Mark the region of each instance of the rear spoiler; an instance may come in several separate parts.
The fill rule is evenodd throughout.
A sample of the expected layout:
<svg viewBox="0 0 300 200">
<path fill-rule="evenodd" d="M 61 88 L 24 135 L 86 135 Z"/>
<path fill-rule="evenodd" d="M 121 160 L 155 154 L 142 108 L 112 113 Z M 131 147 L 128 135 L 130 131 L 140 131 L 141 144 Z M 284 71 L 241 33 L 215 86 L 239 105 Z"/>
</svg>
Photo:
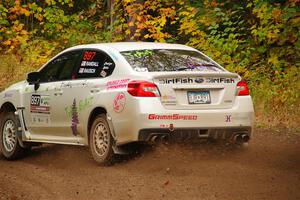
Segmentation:
<svg viewBox="0 0 300 200">
<path fill-rule="evenodd" d="M 229 72 L 196 72 L 194 71 L 190 72 L 188 71 L 180 72 L 174 71 L 176 72 L 147 72 L 154 78 L 168 78 L 173 76 L 176 77 L 216 77 L 233 78 L 239 78 L 240 80 L 240 76 L 238 74 Z"/>
</svg>

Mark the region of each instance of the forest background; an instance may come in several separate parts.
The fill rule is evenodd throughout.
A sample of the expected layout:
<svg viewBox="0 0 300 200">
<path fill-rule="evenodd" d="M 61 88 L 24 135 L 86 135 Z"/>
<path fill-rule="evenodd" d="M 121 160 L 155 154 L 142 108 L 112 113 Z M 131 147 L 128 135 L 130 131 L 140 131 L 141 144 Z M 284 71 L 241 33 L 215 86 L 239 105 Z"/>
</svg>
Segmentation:
<svg viewBox="0 0 300 200">
<path fill-rule="evenodd" d="M 55 54 L 68 47 L 80 44 L 103 42 L 128 41 L 151 41 L 186 44 L 202 51 L 230 71 L 239 73 L 249 84 L 254 101 L 256 116 L 256 126 L 275 129 L 286 128 L 294 132 L 300 130 L 300 10 L 300 0 L 247 0 L 243 1 L 233 0 L 127 0 L 1 0 L 0 8 L 0 90 L 26 77 L 26 73 L 36 70 Z"/>
</svg>

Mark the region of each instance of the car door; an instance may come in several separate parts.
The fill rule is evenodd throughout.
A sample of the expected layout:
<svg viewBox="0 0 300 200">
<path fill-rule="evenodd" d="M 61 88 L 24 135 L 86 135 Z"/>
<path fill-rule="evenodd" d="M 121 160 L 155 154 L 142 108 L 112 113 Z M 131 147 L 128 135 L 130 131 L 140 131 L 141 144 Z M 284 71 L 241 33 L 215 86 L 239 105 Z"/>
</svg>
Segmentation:
<svg viewBox="0 0 300 200">
<path fill-rule="evenodd" d="M 72 80 L 62 82 L 62 89 L 64 97 L 64 101 L 60 104 L 64 106 L 60 111 L 61 120 L 64 124 L 65 129 L 65 133 L 75 136 L 79 138 L 84 136 L 86 132 L 87 125 L 86 125 L 89 115 L 89 110 L 93 105 L 101 90 L 105 88 L 106 83 L 104 79 L 110 75 L 113 72 L 115 65 L 111 58 L 108 55 L 101 51 L 93 49 L 84 49 L 80 59 L 78 68 L 77 68 Z"/>
<path fill-rule="evenodd" d="M 53 60 L 42 69 L 39 73 L 40 80 L 39 81 L 39 86 L 37 90 L 34 89 L 34 85 L 28 85 L 25 87 L 24 100 L 25 114 L 26 126 L 31 134 L 31 140 L 66 142 L 71 142 L 72 139 L 61 138 L 66 136 L 64 129 L 64 125 L 61 120 L 62 119 L 60 110 L 64 108 L 62 104 L 64 101 L 64 96 L 62 88 L 62 82 L 72 79 L 72 75 L 77 67 L 77 61 L 81 54 L 81 51 L 73 51 L 62 54 Z"/>
<path fill-rule="evenodd" d="M 74 90 L 70 92 L 68 89 L 72 86 L 74 82 L 76 82 L 75 78 L 76 74 L 76 70 L 78 69 L 80 59 L 82 54 L 82 50 L 78 50 L 69 52 L 63 55 L 64 63 L 57 73 L 57 78 L 59 81 L 57 86 L 55 89 L 54 99 L 53 102 L 55 102 L 55 106 L 52 107 L 52 114 L 53 122 L 56 126 L 56 131 L 64 140 L 68 140 L 65 142 L 73 142 L 78 139 L 73 137 L 75 136 L 71 131 L 71 126 L 68 119 L 66 115 L 65 109 L 68 105 L 69 100 L 76 98 L 81 95 L 78 91 Z"/>
</svg>

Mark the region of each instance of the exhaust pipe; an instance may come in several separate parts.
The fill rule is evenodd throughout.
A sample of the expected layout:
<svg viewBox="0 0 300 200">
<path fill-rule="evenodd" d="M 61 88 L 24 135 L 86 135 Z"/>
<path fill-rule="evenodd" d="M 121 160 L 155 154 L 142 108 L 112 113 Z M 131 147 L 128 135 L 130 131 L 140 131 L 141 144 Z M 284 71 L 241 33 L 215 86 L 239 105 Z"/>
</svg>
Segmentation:
<svg viewBox="0 0 300 200">
<path fill-rule="evenodd" d="M 233 138 L 234 142 L 239 143 L 246 143 L 250 140 L 250 136 L 247 134 L 235 134 Z"/>
<path fill-rule="evenodd" d="M 242 141 L 245 143 L 247 143 L 250 139 L 249 135 L 245 134 L 243 134 L 242 137 Z"/>
<path fill-rule="evenodd" d="M 236 136 L 235 134 L 233 138 L 234 142 L 238 143 L 242 143 L 243 142 L 242 135 L 238 134 L 236 134 Z"/>
<path fill-rule="evenodd" d="M 154 143 L 158 143 L 159 141 L 159 137 L 156 135 L 155 135 L 151 137 L 150 141 Z"/>
<path fill-rule="evenodd" d="M 163 144 L 167 144 L 169 140 L 169 136 L 168 135 L 164 135 L 161 137 L 161 141 Z"/>
</svg>

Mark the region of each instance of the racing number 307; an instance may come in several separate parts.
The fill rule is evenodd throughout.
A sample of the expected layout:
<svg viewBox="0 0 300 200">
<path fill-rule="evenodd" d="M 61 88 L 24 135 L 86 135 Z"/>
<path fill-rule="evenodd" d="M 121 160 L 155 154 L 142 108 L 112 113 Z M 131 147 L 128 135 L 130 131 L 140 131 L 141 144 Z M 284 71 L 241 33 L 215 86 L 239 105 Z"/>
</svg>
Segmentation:
<svg viewBox="0 0 300 200">
<path fill-rule="evenodd" d="M 83 60 L 88 61 L 93 60 L 94 56 L 95 58 L 96 52 L 88 52 L 88 51 L 84 53 Z"/>
<path fill-rule="evenodd" d="M 40 98 L 41 100 L 40 95 L 32 95 L 31 97 L 31 101 L 30 105 L 37 106 L 41 105 L 40 104 Z"/>
</svg>

